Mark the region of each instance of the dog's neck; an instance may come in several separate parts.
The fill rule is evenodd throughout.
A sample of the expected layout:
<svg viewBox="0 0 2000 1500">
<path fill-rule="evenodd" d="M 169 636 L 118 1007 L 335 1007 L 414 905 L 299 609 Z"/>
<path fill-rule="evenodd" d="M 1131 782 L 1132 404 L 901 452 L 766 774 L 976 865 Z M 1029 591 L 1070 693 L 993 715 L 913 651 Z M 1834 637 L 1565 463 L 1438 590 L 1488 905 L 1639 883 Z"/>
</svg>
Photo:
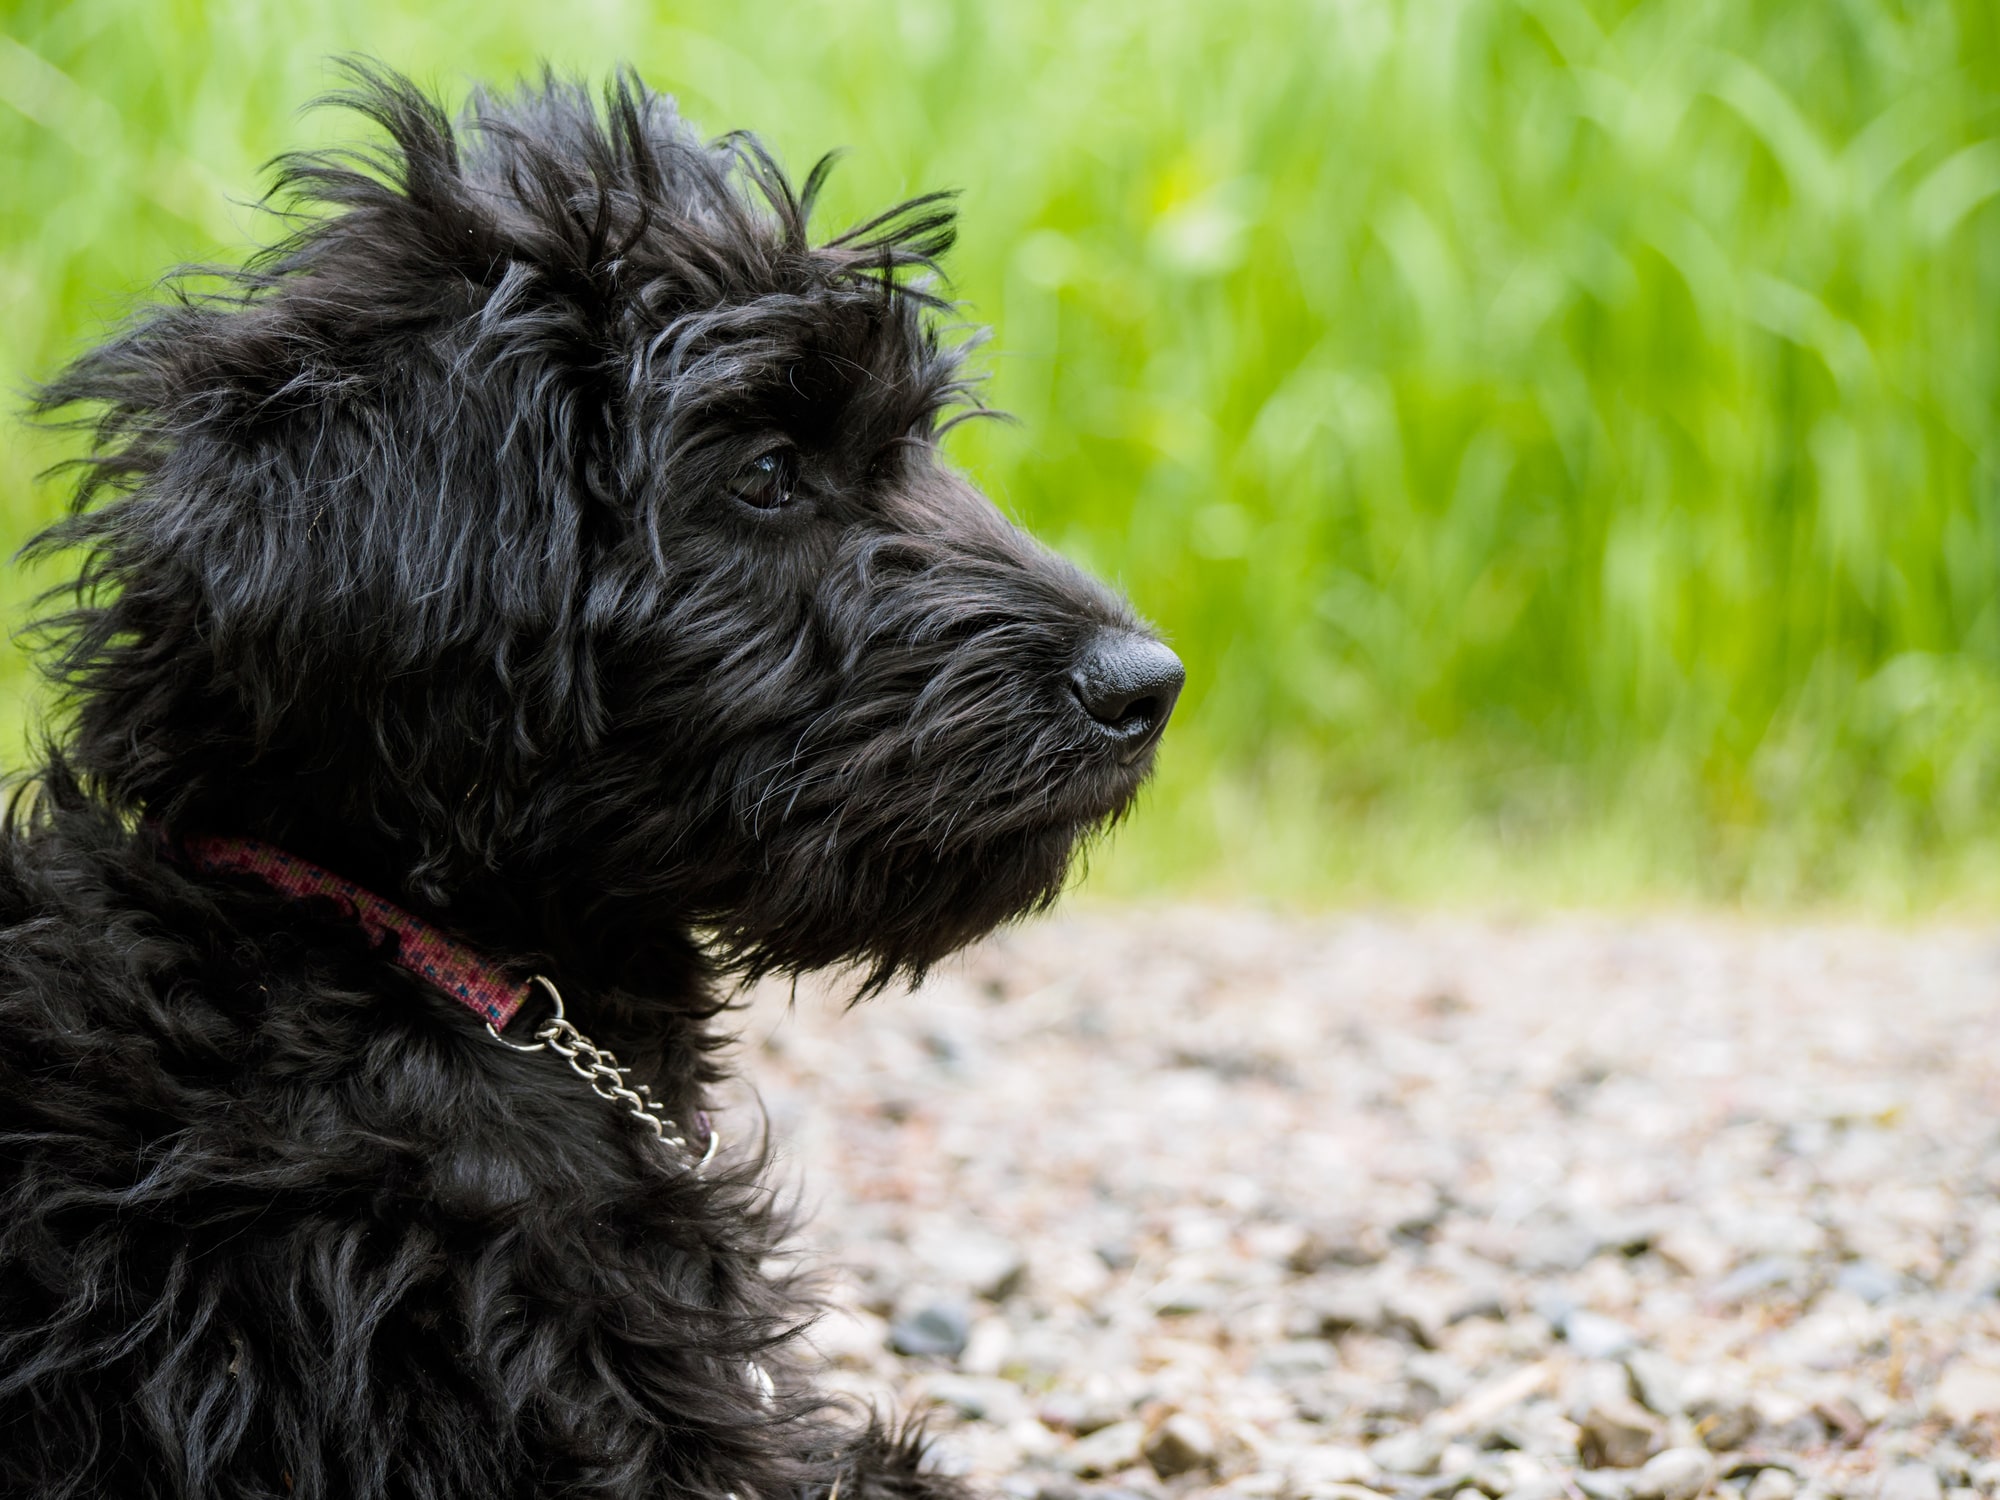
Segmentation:
<svg viewBox="0 0 2000 1500">
<path fill-rule="evenodd" d="M 644 911 L 603 896 L 585 883 L 518 867 L 456 882 L 447 901 L 435 900 L 412 876 L 418 857 L 393 841 L 302 820 L 289 820 L 282 830 L 257 827 L 172 830 L 176 835 L 225 834 L 257 839 L 390 901 L 503 973 L 554 975 L 590 1010 L 600 1009 L 604 998 L 616 994 L 641 1007 L 655 998 L 705 996 L 712 985 L 715 969 L 685 924 L 658 910 Z"/>
<path fill-rule="evenodd" d="M 330 901 L 392 956 L 392 961 L 480 1017 L 494 1041 L 521 1052 L 546 1052 L 562 1058 L 602 1098 L 646 1124 L 680 1169 L 699 1171 L 713 1159 L 721 1141 L 705 1111 L 695 1111 L 692 1136 L 653 1099 L 650 1085 L 632 1083 L 614 1053 L 596 1044 L 568 1018 L 560 989 L 544 975 L 525 977 L 503 971 L 421 919 L 343 877 L 261 840 L 233 837 L 196 837 L 168 846 L 170 854 L 209 874 L 250 878 L 295 901 Z M 529 1041 L 511 1040 L 501 1034 L 528 999 L 538 991 L 553 1005 L 553 1014 L 539 1014 L 526 1027 Z"/>
<path fill-rule="evenodd" d="M 342 908 L 375 942 L 391 944 L 400 964 L 470 1009 L 497 1030 L 508 1025 L 533 987 L 525 977 L 505 971 L 433 925 L 356 883 L 262 840 L 228 837 L 189 838 L 173 851 L 206 873 L 248 876 L 295 900 L 327 899 Z"/>
</svg>

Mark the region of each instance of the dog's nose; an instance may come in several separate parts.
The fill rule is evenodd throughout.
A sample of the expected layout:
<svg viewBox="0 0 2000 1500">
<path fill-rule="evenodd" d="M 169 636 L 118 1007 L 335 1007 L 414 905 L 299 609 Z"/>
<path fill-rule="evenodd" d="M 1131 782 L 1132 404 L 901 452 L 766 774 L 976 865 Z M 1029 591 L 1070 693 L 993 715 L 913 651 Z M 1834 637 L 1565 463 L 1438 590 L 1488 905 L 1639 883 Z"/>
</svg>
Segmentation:
<svg viewBox="0 0 2000 1500">
<path fill-rule="evenodd" d="M 1129 763 L 1145 751 L 1163 731 L 1184 683 L 1185 671 L 1177 655 L 1162 643 L 1146 635 L 1128 631 L 1105 631 L 1092 639 L 1069 677 L 1071 688 L 1087 715 L 1119 746 L 1121 759 Z"/>
</svg>

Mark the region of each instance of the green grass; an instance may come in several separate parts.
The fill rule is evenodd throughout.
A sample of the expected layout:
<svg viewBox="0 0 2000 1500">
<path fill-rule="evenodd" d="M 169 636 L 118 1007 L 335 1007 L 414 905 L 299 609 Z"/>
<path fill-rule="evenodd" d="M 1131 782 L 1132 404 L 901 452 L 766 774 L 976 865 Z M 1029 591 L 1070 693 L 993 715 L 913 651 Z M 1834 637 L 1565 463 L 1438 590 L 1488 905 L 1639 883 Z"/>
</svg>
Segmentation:
<svg viewBox="0 0 2000 1500">
<path fill-rule="evenodd" d="M 234 255 L 265 229 L 248 208 L 265 157 L 352 126 L 294 108 L 330 83 L 329 54 L 363 49 L 454 90 L 551 59 L 592 75 L 629 60 L 710 130 L 754 126 L 795 166 L 846 145 L 827 222 L 920 187 L 963 187 L 964 242 L 952 265 L 971 316 L 994 325 L 992 397 L 1022 422 L 960 429 L 954 452 L 1021 519 L 1127 588 L 1187 656 L 1192 682 L 1150 801 L 1097 862 L 1102 888 L 1413 898 L 1830 902 L 1893 911 L 1990 902 L 2000 891 L 2000 14 L 1988 0 L 1409 0 L 710 3 L 448 4 L 0 1 L 0 376 L 11 388 L 50 370 L 173 260 Z M 0 460 L 0 527 L 17 540 L 60 500 L 30 476 L 59 451 L 48 439 L 10 432 Z M 17 724 L 36 700 L 25 671 L 8 662 L 4 713 Z"/>
</svg>

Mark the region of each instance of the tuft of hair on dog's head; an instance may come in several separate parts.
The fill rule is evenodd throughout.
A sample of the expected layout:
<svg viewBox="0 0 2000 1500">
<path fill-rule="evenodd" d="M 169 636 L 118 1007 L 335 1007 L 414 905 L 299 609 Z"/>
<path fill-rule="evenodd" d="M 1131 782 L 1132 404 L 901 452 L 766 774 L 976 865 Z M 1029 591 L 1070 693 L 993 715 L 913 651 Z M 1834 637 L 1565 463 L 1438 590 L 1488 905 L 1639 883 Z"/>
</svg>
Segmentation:
<svg viewBox="0 0 2000 1500">
<path fill-rule="evenodd" d="M 649 954 L 700 928 L 721 960 L 749 974 L 857 962 L 878 986 L 1053 898 L 1079 842 L 1125 809 L 1151 757 L 1116 754 L 1075 698 L 1074 664 L 1094 637 L 1142 630 L 1122 601 L 1032 542 L 940 458 L 938 434 L 977 405 L 937 277 L 954 225 L 948 196 L 928 193 L 818 243 L 808 229 L 831 157 L 795 186 L 752 136 L 702 140 L 663 97 L 622 75 L 601 96 L 549 76 L 512 94 L 476 93 L 458 121 L 402 77 L 352 63 L 339 103 L 373 120 L 386 145 L 281 157 L 274 190 L 289 232 L 239 269 L 192 278 L 43 388 L 37 409 L 91 434 L 72 513 L 30 545 L 82 557 L 70 604 L 41 626 L 66 707 L 50 755 L 98 799 L 165 830 L 244 833 L 286 844 L 433 912 L 486 943 L 638 984 Z"/>
</svg>

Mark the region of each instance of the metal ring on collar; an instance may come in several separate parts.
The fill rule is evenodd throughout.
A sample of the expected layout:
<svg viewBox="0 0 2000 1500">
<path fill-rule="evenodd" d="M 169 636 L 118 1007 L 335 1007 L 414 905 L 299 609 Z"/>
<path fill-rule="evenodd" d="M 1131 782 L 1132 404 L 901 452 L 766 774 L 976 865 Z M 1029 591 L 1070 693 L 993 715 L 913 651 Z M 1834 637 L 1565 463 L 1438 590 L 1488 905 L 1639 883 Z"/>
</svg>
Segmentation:
<svg viewBox="0 0 2000 1500">
<path fill-rule="evenodd" d="M 543 975 L 532 975 L 528 983 L 541 985 L 553 1003 L 554 1011 L 549 1021 L 559 1022 L 567 1020 L 562 996 L 552 980 Z M 489 1020 L 485 1026 L 492 1037 L 503 1045 L 517 1051 L 530 1053 L 547 1050 L 547 1037 L 538 1032 L 536 1041 L 527 1045 L 506 1040 Z M 550 1022 L 544 1022 L 545 1029 Z"/>
</svg>

